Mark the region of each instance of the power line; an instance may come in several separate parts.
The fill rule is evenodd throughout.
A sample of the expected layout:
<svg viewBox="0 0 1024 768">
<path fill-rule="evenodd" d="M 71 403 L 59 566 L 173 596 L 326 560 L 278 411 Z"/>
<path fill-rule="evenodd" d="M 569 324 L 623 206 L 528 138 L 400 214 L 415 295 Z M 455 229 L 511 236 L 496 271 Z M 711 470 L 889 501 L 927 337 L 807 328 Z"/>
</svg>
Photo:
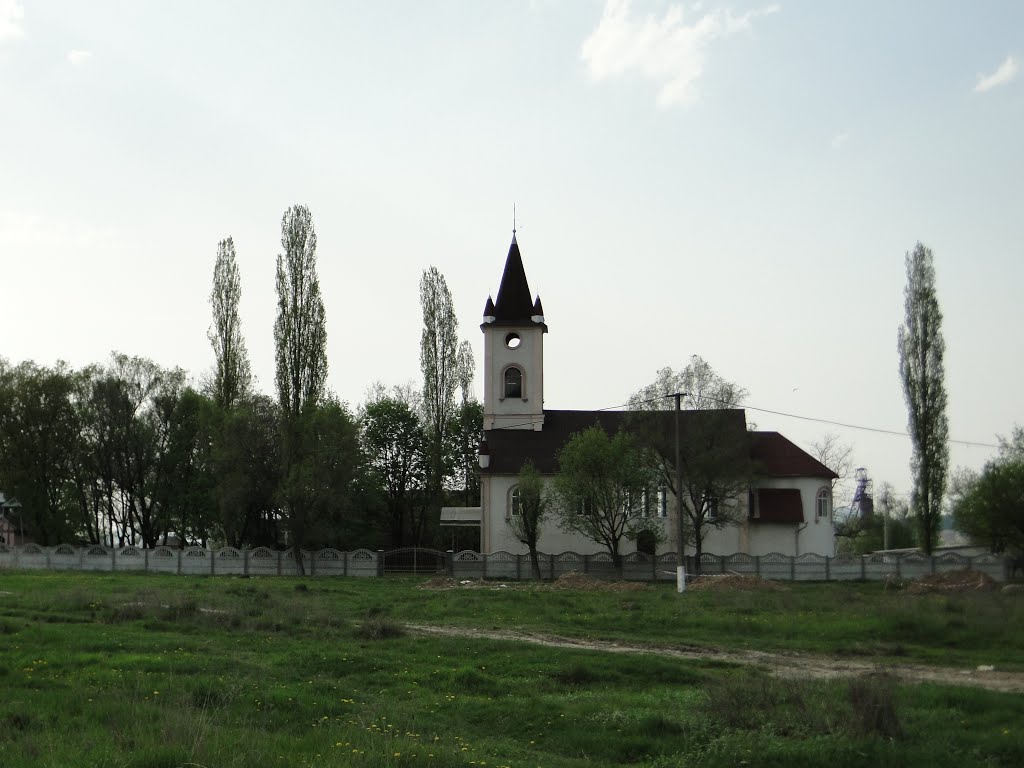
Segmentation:
<svg viewBox="0 0 1024 768">
<path fill-rule="evenodd" d="M 820 418 L 800 415 L 776 410 L 749 405 L 733 406 L 748 410 L 834 426 L 907 438 L 911 438 L 907 432 L 855 424 Z M 598 408 L 593 412 L 613 411 L 662 401 L 671 394 L 654 398 Z M 998 449 L 1000 445 L 978 441 L 970 441 L 948 438 L 949 443 L 970 447 L 978 447 Z M 524 426 L 532 426 L 534 421 L 502 426 L 495 429 L 513 429 Z M 703 396 L 707 399 L 722 403 L 726 401 L 708 396 Z"/>
</svg>

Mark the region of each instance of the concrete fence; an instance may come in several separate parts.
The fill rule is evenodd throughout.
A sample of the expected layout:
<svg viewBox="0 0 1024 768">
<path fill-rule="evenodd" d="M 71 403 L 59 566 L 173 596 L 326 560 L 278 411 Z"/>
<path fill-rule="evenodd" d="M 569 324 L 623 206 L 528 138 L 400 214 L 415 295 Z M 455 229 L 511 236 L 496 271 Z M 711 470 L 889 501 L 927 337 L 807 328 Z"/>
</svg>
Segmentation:
<svg viewBox="0 0 1024 768">
<path fill-rule="evenodd" d="M 199 547 L 146 549 L 132 545 L 121 547 L 60 545 L 52 548 L 33 544 L 16 546 L 0 544 L 0 569 L 96 571 L 109 572 L 132 571 L 186 575 L 231 575 L 270 576 L 299 574 L 294 550 L 279 551 L 264 547 L 209 550 Z M 812 553 L 794 557 L 776 553 L 757 556 L 741 553 L 727 555 L 701 554 L 701 572 L 710 575 L 733 574 L 752 575 L 774 580 L 821 581 L 912 579 L 931 574 L 968 568 L 983 572 L 1001 582 L 1010 577 L 1011 561 L 991 554 L 970 557 L 950 552 L 929 557 L 917 552 L 826 557 Z M 530 580 L 531 566 L 529 555 L 506 552 L 483 554 L 467 550 L 458 552 L 411 548 L 390 551 L 359 549 L 347 552 L 329 548 L 301 553 L 305 574 L 312 576 L 380 576 L 399 573 L 436 574 L 462 579 Z M 614 565 L 608 553 L 584 554 L 565 552 L 540 555 L 541 577 L 551 580 L 574 571 L 600 578 L 617 578 Z M 640 581 L 674 581 L 677 562 L 675 552 L 652 556 L 637 552 L 623 556 L 623 578 Z M 685 557 L 688 574 L 694 573 L 694 556 Z"/>
</svg>

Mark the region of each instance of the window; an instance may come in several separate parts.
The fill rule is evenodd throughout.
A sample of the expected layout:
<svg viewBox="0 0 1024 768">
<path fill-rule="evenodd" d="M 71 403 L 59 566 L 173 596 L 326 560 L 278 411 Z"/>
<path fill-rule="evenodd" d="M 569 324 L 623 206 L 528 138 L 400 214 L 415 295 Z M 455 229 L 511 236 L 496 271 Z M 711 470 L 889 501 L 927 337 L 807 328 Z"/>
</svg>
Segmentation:
<svg viewBox="0 0 1024 768">
<path fill-rule="evenodd" d="M 829 488 L 823 488 L 818 491 L 816 498 L 816 519 L 826 519 L 830 516 L 831 508 L 831 493 Z"/>
<path fill-rule="evenodd" d="M 523 375 L 522 370 L 515 366 L 511 366 L 504 371 L 504 384 L 503 391 L 504 393 L 503 398 L 522 398 L 523 389 L 522 384 Z"/>
<path fill-rule="evenodd" d="M 714 498 L 707 499 L 706 512 L 706 518 L 709 520 L 717 520 L 719 513 L 719 504 L 718 499 Z"/>
<path fill-rule="evenodd" d="M 658 517 L 663 518 L 668 518 L 668 507 L 667 503 L 668 495 L 668 491 L 666 487 L 663 487 L 658 490 L 657 499 L 658 510 L 657 513 Z"/>
<path fill-rule="evenodd" d="M 518 517 L 522 515 L 520 487 L 516 486 L 511 489 L 509 497 L 509 515 L 513 517 Z"/>
<path fill-rule="evenodd" d="M 755 490 L 751 489 L 748 493 L 748 516 L 751 518 L 759 518 L 759 511 L 757 503 L 758 501 L 758 497 Z"/>
<path fill-rule="evenodd" d="M 505 340 L 505 345 L 510 349 L 517 349 L 521 344 L 522 340 L 520 336 L 516 333 L 513 332 L 506 335 Z"/>
</svg>

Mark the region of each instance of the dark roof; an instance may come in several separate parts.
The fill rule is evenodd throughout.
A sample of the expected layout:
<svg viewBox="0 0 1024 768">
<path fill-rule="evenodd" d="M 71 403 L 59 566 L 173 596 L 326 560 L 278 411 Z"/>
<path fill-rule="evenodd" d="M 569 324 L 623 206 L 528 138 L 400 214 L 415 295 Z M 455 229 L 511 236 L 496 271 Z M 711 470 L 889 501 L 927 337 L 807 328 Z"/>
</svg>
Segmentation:
<svg viewBox="0 0 1024 768">
<path fill-rule="evenodd" d="M 838 477 L 836 473 L 817 460 L 779 433 L 772 431 L 756 431 L 751 433 L 751 457 L 755 462 L 755 470 L 761 474 L 779 477 L 816 477 L 834 479 Z"/>
<path fill-rule="evenodd" d="M 755 522 L 768 523 L 797 523 L 804 522 L 800 489 L 771 489 L 763 488 L 757 490 L 757 517 L 752 518 Z"/>
<path fill-rule="evenodd" d="M 598 424 L 609 434 L 614 434 L 621 429 L 636 431 L 646 428 L 653 423 L 660 435 L 667 439 L 674 439 L 674 411 L 645 412 L 545 410 L 542 431 L 518 429 L 501 429 L 485 431 L 484 435 L 491 458 L 490 466 L 485 472 L 496 474 L 518 474 L 526 460 L 530 459 L 541 474 L 555 474 L 557 470 L 557 454 L 573 434 Z M 713 419 L 719 427 L 741 437 L 746 434 L 744 410 L 739 409 L 712 411 L 684 411 L 680 413 L 682 440 L 700 427 Z"/>
<path fill-rule="evenodd" d="M 491 459 L 489 467 L 483 472 L 494 474 L 518 474 L 526 460 L 530 459 L 541 474 L 555 474 L 558 468 L 556 456 L 572 435 L 597 424 L 611 435 L 621 430 L 640 431 L 653 427 L 662 442 L 674 441 L 674 410 L 649 412 L 546 410 L 542 431 L 519 429 L 498 429 L 485 431 L 484 436 Z M 835 478 L 833 472 L 777 432 L 750 432 L 746 430 L 745 412 L 741 409 L 685 410 L 680 413 L 681 440 L 712 430 L 722 430 L 737 438 L 736 443 L 748 437 L 754 473 L 762 476 Z"/>
<path fill-rule="evenodd" d="M 493 312 L 496 325 L 520 325 L 533 323 L 534 306 L 516 238 L 514 234 L 507 257 Z"/>
</svg>

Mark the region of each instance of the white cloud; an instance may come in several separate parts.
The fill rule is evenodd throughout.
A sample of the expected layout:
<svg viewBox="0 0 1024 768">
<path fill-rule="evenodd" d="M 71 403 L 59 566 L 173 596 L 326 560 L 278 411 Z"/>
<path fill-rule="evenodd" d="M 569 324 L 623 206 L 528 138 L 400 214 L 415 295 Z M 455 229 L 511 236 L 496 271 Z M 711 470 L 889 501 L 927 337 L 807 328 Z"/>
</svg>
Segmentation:
<svg viewBox="0 0 1024 768">
<path fill-rule="evenodd" d="M 1019 64 L 1016 58 L 1010 54 L 991 75 L 980 75 L 973 91 L 981 93 L 986 92 L 998 86 L 1006 84 L 1015 79 L 1019 70 Z"/>
<path fill-rule="evenodd" d="M 20 0 L 0 0 L 0 40 L 20 38 L 24 35 L 24 31 L 22 27 L 22 20 L 24 17 L 24 9 Z"/>
<path fill-rule="evenodd" d="M 707 45 L 713 41 L 749 29 L 753 18 L 777 12 L 781 7 L 774 5 L 737 16 L 730 11 L 714 10 L 706 12 L 687 24 L 682 6 L 671 5 L 660 20 L 651 15 L 642 18 L 631 15 L 630 0 L 607 0 L 600 22 L 581 46 L 581 57 L 593 79 L 599 82 L 633 72 L 660 84 L 657 100 L 660 107 L 691 103 L 696 95 L 695 84 L 703 71 Z"/>
<path fill-rule="evenodd" d="M 75 49 L 68 52 L 67 57 L 68 61 L 74 66 L 79 67 L 87 63 L 92 57 L 92 53 L 89 51 Z"/>
<path fill-rule="evenodd" d="M 849 133 L 844 131 L 836 135 L 832 138 L 831 143 L 832 148 L 837 150 L 842 148 L 845 144 L 849 137 Z"/>
</svg>

